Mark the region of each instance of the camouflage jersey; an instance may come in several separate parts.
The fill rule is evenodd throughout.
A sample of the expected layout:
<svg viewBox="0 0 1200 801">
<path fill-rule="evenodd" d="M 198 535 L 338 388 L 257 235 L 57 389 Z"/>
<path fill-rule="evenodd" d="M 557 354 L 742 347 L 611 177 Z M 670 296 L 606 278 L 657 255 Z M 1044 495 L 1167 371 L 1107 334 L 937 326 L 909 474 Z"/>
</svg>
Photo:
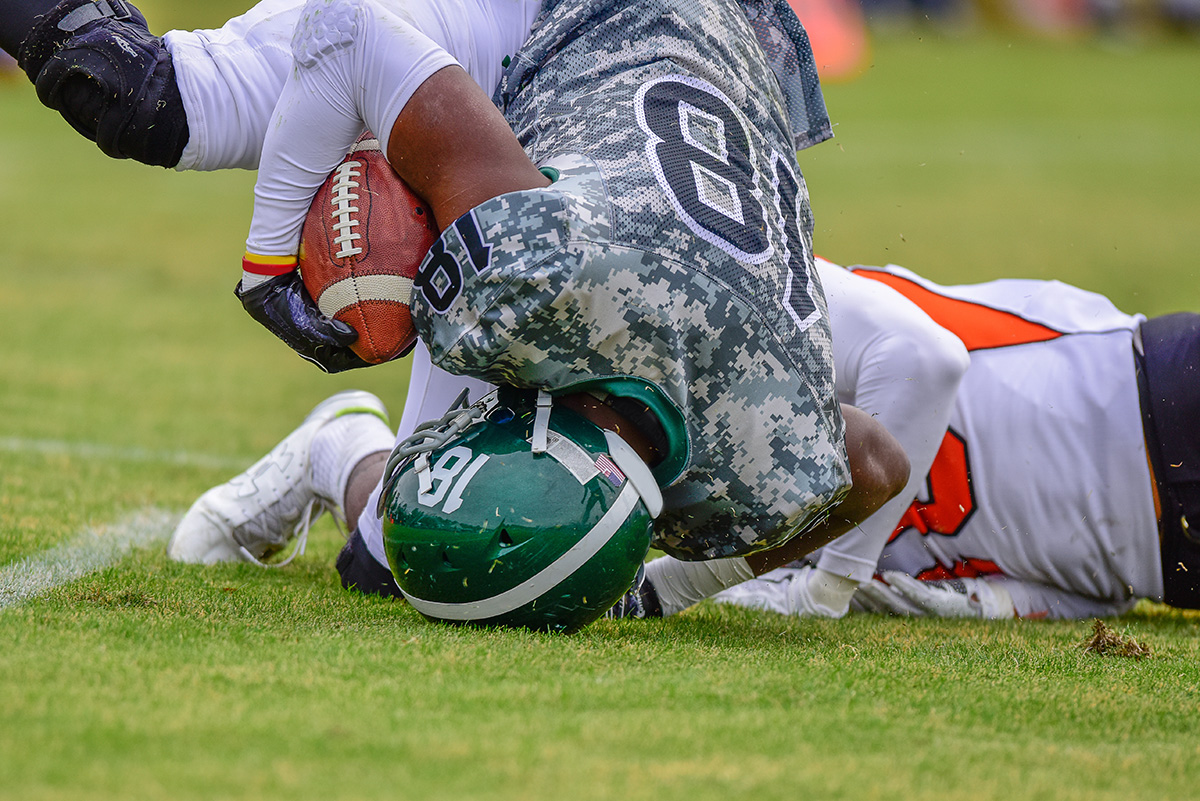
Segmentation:
<svg viewBox="0 0 1200 801">
<path fill-rule="evenodd" d="M 453 223 L 431 249 L 414 284 L 413 319 L 435 363 L 453 373 L 559 393 L 601 383 L 610 393 L 623 382 L 665 397 L 664 428 L 680 431 L 670 458 L 654 468 L 666 503 L 655 525 L 654 546 L 683 559 L 712 559 L 772 548 L 821 521 L 850 484 L 841 414 L 834 394 L 830 335 L 825 304 L 811 256 L 811 212 L 794 151 L 831 135 L 806 35 L 784 0 L 742 4 L 724 0 L 550 0 L 508 69 L 494 98 L 532 159 L 554 181 L 550 187 L 494 197 Z"/>
</svg>

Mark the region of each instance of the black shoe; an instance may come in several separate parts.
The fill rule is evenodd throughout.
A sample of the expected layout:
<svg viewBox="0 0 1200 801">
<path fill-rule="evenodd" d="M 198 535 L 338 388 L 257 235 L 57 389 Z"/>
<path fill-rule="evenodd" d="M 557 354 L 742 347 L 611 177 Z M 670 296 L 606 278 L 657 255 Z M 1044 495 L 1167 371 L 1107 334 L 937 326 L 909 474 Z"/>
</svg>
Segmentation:
<svg viewBox="0 0 1200 801">
<path fill-rule="evenodd" d="M 644 566 L 639 568 L 631 587 L 605 614 L 605 618 L 610 619 L 635 618 L 661 618 L 663 614 L 661 603 L 652 583 L 645 576 Z"/>
</svg>

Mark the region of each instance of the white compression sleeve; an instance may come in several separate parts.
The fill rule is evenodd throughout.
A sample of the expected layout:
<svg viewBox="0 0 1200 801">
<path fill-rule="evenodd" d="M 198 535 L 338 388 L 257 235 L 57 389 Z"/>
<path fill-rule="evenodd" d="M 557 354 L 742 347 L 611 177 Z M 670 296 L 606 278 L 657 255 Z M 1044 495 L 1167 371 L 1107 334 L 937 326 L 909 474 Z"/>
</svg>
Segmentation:
<svg viewBox="0 0 1200 801">
<path fill-rule="evenodd" d="M 429 420 L 441 417 L 464 389 L 468 390 L 469 402 L 474 403 L 495 389 L 495 385 L 470 377 L 453 375 L 433 365 L 427 347 L 418 339 L 410 358 L 411 372 L 405 404 L 397 432 L 397 442 L 412 434 L 416 426 Z"/>
<path fill-rule="evenodd" d="M 172 58 L 189 126 L 189 140 L 176 170 L 257 169 L 269 121 L 293 65 L 291 42 L 306 0 L 260 0 L 253 8 L 216 29 L 168 32 L 163 38 Z M 490 96 L 499 81 L 505 57 L 514 54 L 526 38 L 541 4 L 536 0 L 391 0 L 391 7 L 454 57 Z"/>
<path fill-rule="evenodd" d="M 458 63 L 449 53 L 399 15 L 374 0 L 334 0 L 327 4 L 307 4 L 293 40 L 294 67 L 284 86 L 265 137 L 247 249 L 250 253 L 268 256 L 288 256 L 297 253 L 302 225 L 316 191 L 365 128 L 377 134 L 385 153 L 393 124 L 412 94 L 433 72 Z"/>
<path fill-rule="evenodd" d="M 911 463 L 910 477 L 905 489 L 866 520 L 822 549 L 817 565 L 825 571 L 863 583 L 873 576 L 879 556 L 901 516 L 922 486 L 946 432 L 960 383 L 969 363 L 968 353 L 958 338 L 932 321 L 923 311 L 893 289 L 818 259 L 819 274 L 826 294 L 832 331 L 838 401 L 851 404 L 872 415 L 900 442 Z"/>
<path fill-rule="evenodd" d="M 176 170 L 254 169 L 258 167 L 265 131 L 292 65 L 291 38 L 305 0 L 263 0 L 244 14 L 231 19 L 220 28 L 169 32 L 163 38 L 171 54 L 177 81 L 188 119 L 189 139 Z"/>
<path fill-rule="evenodd" d="M 741 583 L 754 577 L 753 572 L 744 558 L 736 557 L 706 561 L 687 562 L 668 557 L 661 557 L 650 562 L 645 567 L 646 578 L 653 586 L 661 603 L 664 617 L 675 614 L 727 588 Z"/>
</svg>

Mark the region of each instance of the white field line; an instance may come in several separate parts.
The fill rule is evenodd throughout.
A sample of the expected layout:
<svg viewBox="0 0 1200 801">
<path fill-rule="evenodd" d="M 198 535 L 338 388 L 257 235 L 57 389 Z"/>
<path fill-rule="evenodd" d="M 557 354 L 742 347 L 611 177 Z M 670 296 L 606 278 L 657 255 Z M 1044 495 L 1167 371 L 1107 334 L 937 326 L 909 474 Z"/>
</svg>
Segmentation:
<svg viewBox="0 0 1200 801">
<path fill-rule="evenodd" d="M 44 439 L 34 439 L 15 437 L 0 437 L 0 451 L 15 453 L 32 453 L 70 456 L 79 458 L 165 464 L 240 471 L 253 462 L 253 458 L 243 459 L 185 451 L 167 451 L 117 447 L 103 444 Z"/>
<path fill-rule="evenodd" d="M 166 541 L 181 516 L 158 509 L 147 508 L 109 525 L 85 529 L 72 540 L 42 553 L 23 558 L 0 568 L 0 609 L 16 604 L 115 563 L 135 548 Z M 60 455 L 76 458 L 202 467 L 233 472 L 245 468 L 253 459 L 236 458 L 184 451 L 156 451 L 138 448 L 125 448 L 93 443 L 0 436 L 0 452 Z"/>
<path fill-rule="evenodd" d="M 147 508 L 131 514 L 112 524 L 85 529 L 73 539 L 41 553 L 24 558 L 0 568 L 0 611 L 115 563 L 136 548 L 165 542 L 181 516 L 156 508 Z"/>
</svg>

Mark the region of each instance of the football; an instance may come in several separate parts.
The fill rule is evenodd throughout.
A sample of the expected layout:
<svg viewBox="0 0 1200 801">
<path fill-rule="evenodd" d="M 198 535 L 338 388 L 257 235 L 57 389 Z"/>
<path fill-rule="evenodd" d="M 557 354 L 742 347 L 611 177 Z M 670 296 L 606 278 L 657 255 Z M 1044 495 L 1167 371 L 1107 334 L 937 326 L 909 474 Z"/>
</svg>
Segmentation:
<svg viewBox="0 0 1200 801">
<path fill-rule="evenodd" d="M 345 322 L 360 334 L 352 348 L 359 357 L 372 364 L 383 363 L 406 352 L 417 339 L 408 310 L 411 288 L 417 269 L 438 234 L 431 211 L 394 172 L 381 153 L 378 139 L 365 135 L 319 188 L 304 222 L 298 264 L 306 288 L 325 316 Z"/>
</svg>

